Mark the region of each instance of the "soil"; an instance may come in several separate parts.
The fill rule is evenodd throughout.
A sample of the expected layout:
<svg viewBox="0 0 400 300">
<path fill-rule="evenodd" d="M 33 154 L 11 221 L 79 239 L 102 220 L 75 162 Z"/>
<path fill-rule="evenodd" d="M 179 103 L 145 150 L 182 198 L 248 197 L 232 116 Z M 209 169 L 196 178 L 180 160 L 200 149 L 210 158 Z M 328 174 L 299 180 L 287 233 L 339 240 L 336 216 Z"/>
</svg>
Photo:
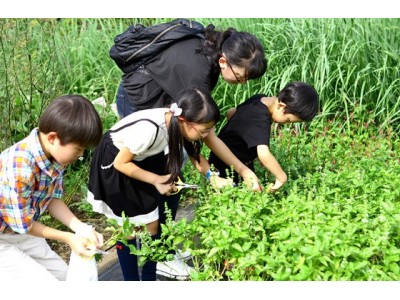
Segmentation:
<svg viewBox="0 0 400 300">
<path fill-rule="evenodd" d="M 90 215 L 83 211 L 77 209 L 73 207 L 70 207 L 71 211 L 82 221 L 86 223 L 92 224 L 98 232 L 102 233 L 105 241 L 109 239 L 112 233 L 106 230 L 105 229 L 109 226 L 106 221 L 108 219 L 103 215 L 91 212 L 90 211 Z M 68 264 L 71 252 L 71 249 L 67 243 L 60 242 L 55 240 L 48 240 L 47 242 L 54 251 L 63 258 Z M 104 246 L 105 250 L 107 248 Z"/>
<path fill-rule="evenodd" d="M 82 221 L 86 223 L 92 224 L 98 232 L 102 233 L 105 241 L 109 239 L 111 235 L 111 231 L 104 230 L 110 226 L 106 221 L 107 219 L 104 215 L 92 212 L 89 213 L 82 210 L 77 209 L 77 207 L 73 206 L 69 209 Z M 178 208 L 176 219 L 186 218 L 190 222 L 193 218 L 194 209 L 196 205 L 196 199 L 191 197 L 182 200 Z M 52 240 L 47 241 L 50 246 L 56 253 L 68 263 L 70 258 L 71 250 L 68 244 Z M 110 246 L 103 246 L 103 250 L 110 248 Z M 107 256 L 105 256 L 99 261 L 106 260 Z"/>
</svg>

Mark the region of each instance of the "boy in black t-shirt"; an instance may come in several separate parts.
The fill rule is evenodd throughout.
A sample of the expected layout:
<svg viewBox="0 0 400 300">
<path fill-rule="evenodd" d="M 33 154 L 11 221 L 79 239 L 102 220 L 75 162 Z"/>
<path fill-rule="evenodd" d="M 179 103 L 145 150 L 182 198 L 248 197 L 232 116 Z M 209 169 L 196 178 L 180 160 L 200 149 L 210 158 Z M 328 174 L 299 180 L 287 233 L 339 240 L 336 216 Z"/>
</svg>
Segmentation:
<svg viewBox="0 0 400 300">
<path fill-rule="evenodd" d="M 277 96 L 270 97 L 261 94 L 255 95 L 236 107 L 231 109 L 227 113 L 228 123 L 223 127 L 218 136 L 242 162 L 254 171 L 253 161 L 258 158 L 264 167 L 270 171 L 275 177 L 275 183 L 271 185 L 270 190 L 273 192 L 281 188 L 287 181 L 287 176 L 269 149 L 270 134 L 272 122 L 283 124 L 298 122 L 311 121 L 318 112 L 319 98 L 318 94 L 312 86 L 302 82 L 292 82 L 279 92 Z M 212 152 L 209 158 L 209 163 L 219 170 L 221 177 L 228 177 L 231 169 Z M 233 181 L 238 184 L 239 179 L 239 175 L 235 171 Z"/>
</svg>

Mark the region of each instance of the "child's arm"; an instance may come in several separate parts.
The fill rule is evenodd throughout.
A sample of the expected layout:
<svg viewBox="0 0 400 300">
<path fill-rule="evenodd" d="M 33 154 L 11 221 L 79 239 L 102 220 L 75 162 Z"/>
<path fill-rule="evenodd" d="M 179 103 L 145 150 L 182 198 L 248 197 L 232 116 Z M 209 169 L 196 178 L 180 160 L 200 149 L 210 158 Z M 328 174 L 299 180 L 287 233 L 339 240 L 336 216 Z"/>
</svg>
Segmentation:
<svg viewBox="0 0 400 300">
<path fill-rule="evenodd" d="M 114 163 L 115 169 L 129 177 L 148 183 L 154 185 L 160 194 L 166 194 L 172 192 L 174 188 L 171 184 L 164 184 L 170 177 L 170 175 L 158 175 L 154 173 L 148 171 L 141 168 L 134 163 L 132 161 L 135 155 L 131 153 L 128 148 L 122 148 L 119 152 L 115 158 Z"/>
<path fill-rule="evenodd" d="M 94 250 L 92 246 L 92 242 L 87 238 L 81 237 L 73 233 L 59 230 L 46 226 L 36 221 L 34 221 L 29 232 L 28 233 L 34 236 L 40 237 L 48 239 L 55 240 L 67 243 L 71 248 L 77 255 L 82 256 L 89 258 L 95 254 Z"/>
<path fill-rule="evenodd" d="M 236 107 L 229 109 L 226 114 L 227 120 L 228 120 L 233 116 L 236 111 Z"/>
<path fill-rule="evenodd" d="M 221 188 L 225 186 L 232 186 L 233 182 L 232 179 L 228 178 L 223 178 L 219 176 L 215 175 L 214 175 L 209 178 L 209 180 L 211 185 L 215 188 Z M 190 159 L 192 163 L 200 173 L 206 176 L 206 174 L 210 169 L 211 167 L 207 160 L 201 155 L 200 156 L 200 162 L 199 162 L 195 159 L 191 157 L 190 158 Z"/>
<path fill-rule="evenodd" d="M 281 167 L 276 159 L 270 151 L 269 147 L 266 145 L 261 145 L 257 146 L 257 151 L 258 157 L 261 162 L 265 168 L 269 170 L 275 177 L 276 179 L 274 184 L 270 189 L 272 192 L 277 190 L 283 186 L 287 181 L 287 176 L 286 174 Z"/>
<path fill-rule="evenodd" d="M 93 230 L 90 230 L 87 235 L 83 236 L 55 229 L 44 225 L 34 220 L 28 234 L 36 236 L 65 242 L 70 245 L 72 250 L 79 255 L 89 257 L 93 255 L 95 248 L 100 248 L 103 244 L 103 236 L 99 233 Z M 67 226 L 76 233 L 81 230 L 82 227 L 86 227 L 90 226 L 82 222 L 74 215 L 63 201 L 59 199 L 52 199 L 47 209 L 50 213 L 53 216 L 62 223 Z"/>
<path fill-rule="evenodd" d="M 252 187 L 252 190 L 259 191 L 263 190 L 257 177 L 254 172 L 241 162 L 231 151 L 221 139 L 217 137 L 213 129 L 208 136 L 203 139 L 205 143 L 225 164 L 229 166 L 233 166 L 234 170 L 241 175 L 246 182 L 247 186 Z"/>
</svg>

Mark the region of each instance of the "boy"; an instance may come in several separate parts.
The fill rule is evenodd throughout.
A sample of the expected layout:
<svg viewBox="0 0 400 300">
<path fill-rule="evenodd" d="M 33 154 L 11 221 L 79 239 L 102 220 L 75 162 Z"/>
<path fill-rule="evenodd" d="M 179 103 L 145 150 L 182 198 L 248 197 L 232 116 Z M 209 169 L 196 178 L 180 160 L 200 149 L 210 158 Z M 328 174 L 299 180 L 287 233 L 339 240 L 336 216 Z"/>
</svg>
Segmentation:
<svg viewBox="0 0 400 300">
<path fill-rule="evenodd" d="M 63 192 L 63 173 L 66 166 L 82 156 L 86 147 L 97 146 L 102 136 L 102 126 L 100 118 L 93 105 L 85 98 L 79 95 L 65 95 L 57 98 L 48 105 L 39 120 L 39 127 L 32 130 L 29 136 L 0 153 L 0 282 L 19 279 L 28 282 L 37 280 L 44 281 L 65 280 L 68 266 L 47 244 L 46 239 L 53 239 L 68 243 L 75 253 L 84 257 L 89 257 L 94 254 L 95 248 L 103 245 L 103 236 L 78 219 L 61 199 Z M 40 223 L 39 218 L 46 209 L 57 219 L 71 229 L 76 234 L 51 228 Z"/>
<path fill-rule="evenodd" d="M 275 183 L 271 184 L 270 191 L 274 192 L 281 188 L 287 181 L 287 176 L 269 149 L 269 145 L 271 126 L 272 122 L 283 124 L 298 122 L 311 121 L 316 115 L 318 110 L 319 96 L 312 86 L 302 82 L 293 82 L 285 86 L 276 97 L 268 97 L 264 95 L 256 95 L 247 100 L 235 108 L 230 109 L 227 113 L 228 123 L 223 127 L 218 136 L 242 162 L 254 171 L 253 161 L 258 157 L 263 166 L 271 172 L 275 177 Z M 221 177 L 229 178 L 230 168 L 225 164 L 211 151 L 209 162 L 211 164 L 221 172 Z M 235 171 L 233 180 L 236 184 L 239 180 L 238 175 Z"/>
</svg>

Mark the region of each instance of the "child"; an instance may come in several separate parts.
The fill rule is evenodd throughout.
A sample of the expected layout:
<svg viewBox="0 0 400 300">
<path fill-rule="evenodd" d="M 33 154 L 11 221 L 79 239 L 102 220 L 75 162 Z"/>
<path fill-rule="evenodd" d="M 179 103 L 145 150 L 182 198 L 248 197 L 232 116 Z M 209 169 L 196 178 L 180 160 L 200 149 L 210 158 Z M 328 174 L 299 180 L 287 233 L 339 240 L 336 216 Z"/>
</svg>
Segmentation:
<svg viewBox="0 0 400 300">
<path fill-rule="evenodd" d="M 39 120 L 39 127 L 32 130 L 29 136 L 2 152 L 0 158 L 0 279 L 9 280 L 23 279 L 25 283 L 34 280 L 47 281 L 66 280 L 68 266 L 47 244 L 46 239 L 52 239 L 68 243 L 75 253 L 84 257 L 91 257 L 94 253 L 94 247 L 100 247 L 103 243 L 103 236 L 92 229 L 87 237 L 82 237 L 81 232 L 86 231 L 88 226 L 77 218 L 61 199 L 63 192 L 63 173 L 66 166 L 82 156 L 86 147 L 96 146 L 102 137 L 102 126 L 100 118 L 93 105 L 85 98 L 79 95 L 65 95 L 57 98 L 50 103 L 43 113 Z M 46 209 L 57 219 L 77 234 L 48 227 L 39 222 L 39 218 Z"/>
<path fill-rule="evenodd" d="M 93 210 L 118 221 L 122 225 L 122 211 L 137 228 L 144 224 L 154 239 L 159 238 L 158 226 L 159 220 L 158 203 L 161 195 L 171 195 L 177 190 L 174 184 L 180 175 L 183 156 L 183 148 L 185 148 L 194 166 L 204 175 L 208 174 L 210 167 L 207 161 L 200 153 L 200 139 L 214 133 L 213 129 L 220 116 L 219 110 L 209 93 L 205 93 L 197 89 L 190 89 L 182 92 L 170 108 L 156 108 L 137 111 L 118 121 L 104 136 L 94 153 L 91 164 L 88 201 L 93 205 Z M 129 281 L 140 280 L 138 270 L 137 257 L 130 253 L 129 247 L 118 241 L 116 247 L 124 279 Z M 142 280 L 156 280 L 156 262 L 147 261 L 142 268 Z M 220 178 L 215 175 L 215 186 L 221 186 L 231 184 L 230 180 Z M 132 237 L 131 244 L 136 246 L 136 241 Z M 187 268 L 185 277 L 191 271 Z"/>
<path fill-rule="evenodd" d="M 274 192 L 281 188 L 287 181 L 287 176 L 275 158 L 270 151 L 269 145 L 271 126 L 272 122 L 283 124 L 298 122 L 311 121 L 317 113 L 318 109 L 319 96 L 313 87 L 303 82 L 292 82 L 279 92 L 278 96 L 274 97 L 268 97 L 265 95 L 256 95 L 234 108 L 230 109 L 227 113 L 228 122 L 221 130 L 218 136 L 242 162 L 254 171 L 253 161 L 258 157 L 263 166 L 269 170 L 275 177 L 275 183 L 271 184 L 270 191 Z M 223 162 L 211 151 L 209 159 L 209 163 L 217 168 L 221 173 L 221 177 L 228 178 L 230 173 L 230 167 Z M 239 176 L 235 171 L 233 181 L 238 184 Z"/>
</svg>

